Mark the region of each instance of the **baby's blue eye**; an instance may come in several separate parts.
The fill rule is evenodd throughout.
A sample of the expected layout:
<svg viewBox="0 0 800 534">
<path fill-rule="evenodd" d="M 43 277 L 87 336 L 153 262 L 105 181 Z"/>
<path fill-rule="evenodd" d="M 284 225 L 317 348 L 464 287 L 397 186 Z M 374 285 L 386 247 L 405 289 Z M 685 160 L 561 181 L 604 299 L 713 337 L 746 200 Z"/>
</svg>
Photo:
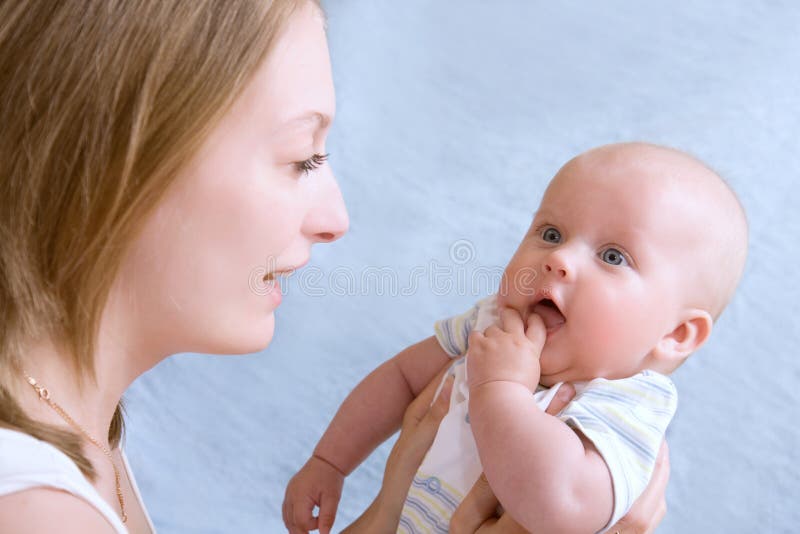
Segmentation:
<svg viewBox="0 0 800 534">
<path fill-rule="evenodd" d="M 628 265 L 627 260 L 622 252 L 615 248 L 608 248 L 601 253 L 601 257 L 603 261 L 609 264 L 614 265 Z"/>
<path fill-rule="evenodd" d="M 543 230 L 541 235 L 543 240 L 550 243 L 559 243 L 561 240 L 561 235 L 559 231 L 553 227 L 548 227 Z"/>
</svg>

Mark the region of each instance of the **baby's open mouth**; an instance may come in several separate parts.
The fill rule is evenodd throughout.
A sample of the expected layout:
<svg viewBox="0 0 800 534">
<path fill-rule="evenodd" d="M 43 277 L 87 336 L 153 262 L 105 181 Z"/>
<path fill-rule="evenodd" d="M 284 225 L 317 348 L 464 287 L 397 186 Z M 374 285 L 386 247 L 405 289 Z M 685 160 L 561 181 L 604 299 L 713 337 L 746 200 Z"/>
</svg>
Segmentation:
<svg viewBox="0 0 800 534">
<path fill-rule="evenodd" d="M 542 318 L 548 332 L 553 332 L 566 322 L 566 319 L 557 306 L 551 299 L 542 299 L 533 306 L 531 311 L 538 315 Z"/>
</svg>

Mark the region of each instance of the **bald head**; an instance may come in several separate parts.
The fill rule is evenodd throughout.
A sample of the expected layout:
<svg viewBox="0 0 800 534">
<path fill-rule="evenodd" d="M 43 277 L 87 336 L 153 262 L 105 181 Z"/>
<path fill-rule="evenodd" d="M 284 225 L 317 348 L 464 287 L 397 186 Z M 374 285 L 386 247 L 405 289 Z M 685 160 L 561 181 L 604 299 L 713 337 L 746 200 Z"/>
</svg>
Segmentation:
<svg viewBox="0 0 800 534">
<path fill-rule="evenodd" d="M 601 182 L 604 186 L 618 188 L 651 217 L 664 217 L 673 238 L 681 245 L 682 254 L 674 259 L 680 264 L 679 285 L 675 290 L 684 292 L 687 305 L 702 308 L 716 318 L 730 301 L 744 269 L 747 250 L 747 223 L 743 208 L 736 195 L 719 175 L 698 159 L 675 149 L 644 143 L 622 143 L 602 146 L 588 151 L 569 161 L 555 177 L 550 187 L 565 181 L 593 180 Z"/>
</svg>

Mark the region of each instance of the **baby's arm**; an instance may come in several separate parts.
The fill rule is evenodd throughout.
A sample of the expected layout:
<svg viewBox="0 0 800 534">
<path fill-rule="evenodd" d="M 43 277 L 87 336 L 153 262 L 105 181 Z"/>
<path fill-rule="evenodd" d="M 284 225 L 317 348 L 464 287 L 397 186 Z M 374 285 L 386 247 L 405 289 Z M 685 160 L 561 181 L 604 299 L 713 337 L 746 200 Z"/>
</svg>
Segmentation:
<svg viewBox="0 0 800 534">
<path fill-rule="evenodd" d="M 344 401 L 314 451 L 314 455 L 330 463 L 346 475 L 354 469 L 380 444 L 399 429 L 406 408 L 442 368 L 451 361 L 434 337 L 430 337 L 406 349 L 381 365 L 360 382 Z"/>
<path fill-rule="evenodd" d="M 316 447 L 312 456 L 299 472 L 294 476 L 288 485 L 283 507 L 284 521 L 291 532 L 305 532 L 319 528 L 321 532 L 328 532 L 333 523 L 344 477 L 354 469 L 379 445 L 399 428 L 406 409 L 411 402 L 451 359 L 433 336 L 404 350 L 381 365 L 360 382 L 344 401 Z M 311 516 L 314 504 L 320 507 L 318 520 Z"/>
<path fill-rule="evenodd" d="M 470 392 L 469 410 L 470 422 L 486 477 L 506 512 L 530 532 L 596 532 L 606 525 L 612 514 L 613 491 L 608 467 L 591 442 L 556 418 L 545 413 L 538 407 L 532 394 L 539 380 L 540 370 L 538 360 L 546 335 L 543 323 L 537 315 L 532 315 L 526 329 L 519 314 L 511 310 L 502 310 L 503 328 L 491 327 L 483 334 L 474 332 L 469 341 L 468 373 Z"/>
</svg>

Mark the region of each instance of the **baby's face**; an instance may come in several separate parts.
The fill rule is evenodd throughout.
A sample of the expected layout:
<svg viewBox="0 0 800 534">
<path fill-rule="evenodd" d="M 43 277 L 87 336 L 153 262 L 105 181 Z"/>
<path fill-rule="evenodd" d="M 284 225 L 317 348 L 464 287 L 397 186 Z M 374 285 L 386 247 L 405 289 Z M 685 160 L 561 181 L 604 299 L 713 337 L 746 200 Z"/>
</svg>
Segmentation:
<svg viewBox="0 0 800 534">
<path fill-rule="evenodd" d="M 526 321 L 532 312 L 540 314 L 547 328 L 547 338 L 541 357 L 541 384 L 552 385 L 561 381 L 587 380 L 598 377 L 620 378 L 632 375 L 650 366 L 649 355 L 660 339 L 674 329 L 684 304 L 681 291 L 676 290 L 684 277 L 691 274 L 693 256 L 691 252 L 697 243 L 696 209 L 681 190 L 668 180 L 654 178 L 655 173 L 681 172 L 664 162 L 605 154 L 578 158 L 563 168 L 550 184 L 529 230 L 506 269 L 499 295 L 499 304 L 517 309 Z"/>
</svg>

